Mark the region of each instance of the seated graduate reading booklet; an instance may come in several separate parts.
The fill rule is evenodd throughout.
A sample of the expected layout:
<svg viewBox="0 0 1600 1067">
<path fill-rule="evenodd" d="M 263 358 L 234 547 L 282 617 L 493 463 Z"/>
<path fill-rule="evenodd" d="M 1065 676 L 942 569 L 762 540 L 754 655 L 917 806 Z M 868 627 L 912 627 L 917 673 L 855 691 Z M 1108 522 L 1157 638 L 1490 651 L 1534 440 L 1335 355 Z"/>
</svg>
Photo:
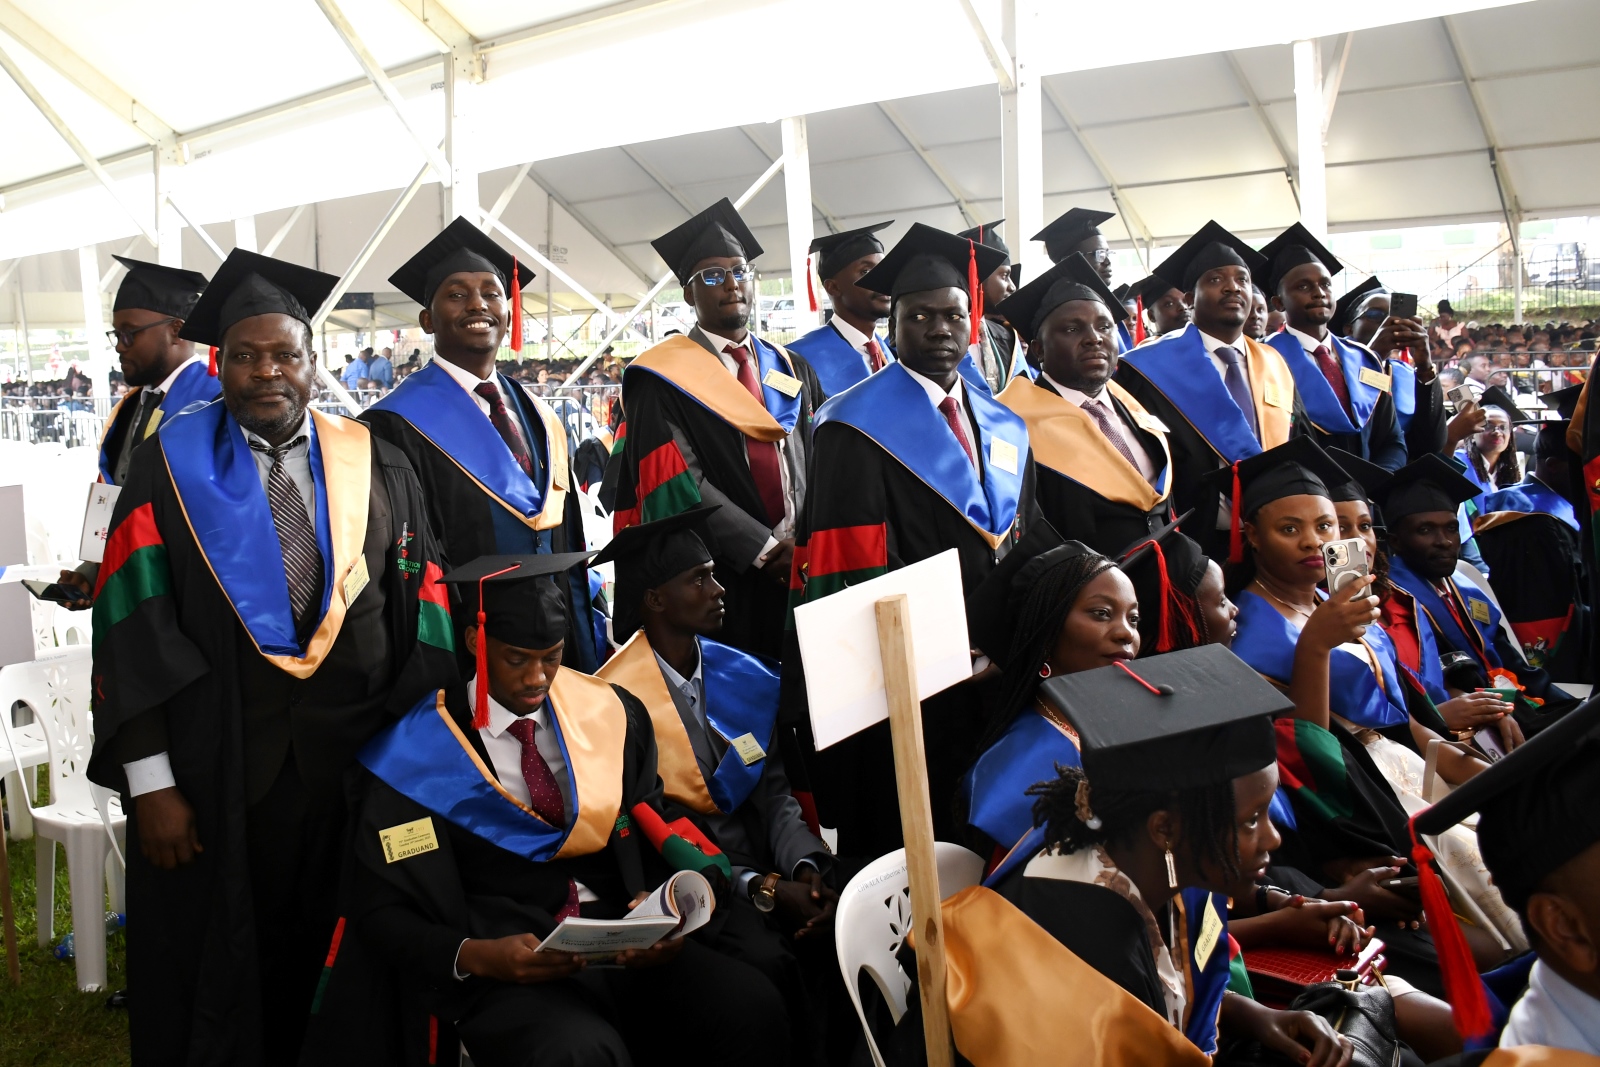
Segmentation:
<svg viewBox="0 0 1600 1067">
<path fill-rule="evenodd" d="M 562 951 L 597 959 L 609 958 L 628 950 L 649 948 L 661 940 L 680 937 L 701 927 L 708 921 L 715 907 L 711 886 L 704 876 L 695 871 L 679 871 L 621 919 L 608 920 L 567 917 L 540 944 L 538 951 Z"/>
</svg>

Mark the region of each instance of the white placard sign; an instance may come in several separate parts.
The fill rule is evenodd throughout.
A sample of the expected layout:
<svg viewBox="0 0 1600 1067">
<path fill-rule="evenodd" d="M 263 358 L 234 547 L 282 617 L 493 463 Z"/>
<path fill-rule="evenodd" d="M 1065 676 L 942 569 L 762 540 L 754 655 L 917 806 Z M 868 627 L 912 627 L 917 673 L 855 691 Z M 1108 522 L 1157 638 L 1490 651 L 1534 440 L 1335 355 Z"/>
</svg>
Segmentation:
<svg viewBox="0 0 1600 1067">
<path fill-rule="evenodd" d="M 820 750 L 888 718 L 875 609 L 877 600 L 900 593 L 908 595 L 919 701 L 971 677 L 972 667 L 959 563 L 954 549 L 796 608 L 795 619 L 806 680 L 814 743 Z"/>
<path fill-rule="evenodd" d="M 102 563 L 113 511 L 122 488 L 113 484 L 96 482 L 90 486 L 80 541 L 79 558 L 87 562 Z"/>
</svg>

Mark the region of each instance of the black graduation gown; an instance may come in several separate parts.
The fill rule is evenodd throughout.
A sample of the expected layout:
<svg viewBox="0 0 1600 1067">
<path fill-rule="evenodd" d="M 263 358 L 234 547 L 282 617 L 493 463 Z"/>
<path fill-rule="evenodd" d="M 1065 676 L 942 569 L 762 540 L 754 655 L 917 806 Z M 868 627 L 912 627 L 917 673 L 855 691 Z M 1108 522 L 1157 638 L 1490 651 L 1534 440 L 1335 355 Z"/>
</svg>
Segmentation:
<svg viewBox="0 0 1600 1067">
<path fill-rule="evenodd" d="M 113 620 L 111 596 L 99 610 L 93 678 L 95 735 L 90 778 L 127 794 L 122 763 L 166 750 L 180 792 L 193 808 L 203 854 L 172 872 L 155 868 L 141 854 L 136 804 L 124 798 L 128 819 L 127 863 L 129 984 L 139 1005 L 130 1018 L 132 1055 L 139 1063 L 250 1064 L 261 1062 L 265 1034 L 297 1036 L 333 923 L 344 774 L 358 746 L 427 691 L 454 677 L 454 655 L 418 639 L 420 578 L 401 563 L 437 564 L 419 484 L 402 454 L 373 439 L 368 519 L 363 552 L 370 581 L 354 601 L 333 644 L 312 676 L 297 680 L 259 654 L 194 540 L 159 446 L 138 449 L 114 515 L 112 541 L 127 527 L 148 554 L 102 571 L 108 582 L 125 566 L 151 564 L 149 594 Z M 303 863 L 294 888 L 328 913 L 295 929 L 258 930 L 257 915 L 275 913 L 285 901 L 254 901 L 253 885 L 271 884 L 274 866 L 289 870 Z M 272 805 L 283 796 L 314 811 L 313 839 L 286 842 L 297 854 L 256 855 L 284 846 Z M 294 982 L 263 989 L 265 975 L 282 974 L 283 962 L 260 959 L 258 938 L 289 955 Z M 269 528 L 240 534 L 262 539 L 262 554 L 280 552 Z M 300 949 L 310 947 L 309 969 L 300 974 Z M 297 778 L 304 788 L 282 792 L 286 778 Z M 285 826 L 308 816 L 284 812 Z M 402 550 L 402 529 L 413 536 Z"/>
<path fill-rule="evenodd" d="M 1447 438 L 1447 427 L 1449 416 L 1445 408 L 1445 399 L 1441 383 L 1436 372 L 1433 379 L 1426 383 L 1417 380 L 1414 387 L 1414 412 L 1404 428 L 1404 438 L 1408 459 L 1416 459 L 1430 452 L 1443 453 Z"/>
<path fill-rule="evenodd" d="M 533 532 L 517 522 L 443 451 L 396 412 L 370 408 L 361 416 L 376 436 L 403 452 L 419 477 L 431 524 L 448 568 L 465 564 L 480 556 L 530 551 L 520 544 L 507 545 L 496 529 L 505 525 L 513 539 L 532 538 Z M 586 572 L 578 569 L 568 576 L 567 598 L 569 623 L 563 662 L 586 673 L 592 673 L 601 662 L 590 624 L 590 597 Z M 560 526 L 539 533 L 551 552 L 581 551 L 586 545 L 579 499 L 575 490 L 566 493 Z M 511 389 L 522 415 L 522 425 L 531 431 L 533 453 L 544 463 L 552 454 L 544 423 L 519 385 Z M 456 621 L 456 642 L 464 674 L 471 668 L 460 633 L 471 620 L 459 609 L 452 614 Z M 577 486 L 569 470 L 567 485 Z"/>
<path fill-rule="evenodd" d="M 1593 673 L 1589 647 L 1592 613 L 1587 599 L 1588 581 L 1583 563 L 1579 532 L 1556 517 L 1541 512 L 1518 515 L 1504 511 L 1479 524 L 1474 537 L 1493 578 L 1493 586 L 1507 618 L 1522 644 L 1522 652 L 1532 666 L 1543 669 L 1550 679 L 1579 682 L 1591 682 Z M 1503 658 L 1509 649 L 1501 649 L 1502 660 L 1520 672 L 1517 662 Z"/>
<path fill-rule="evenodd" d="M 953 549 L 957 551 L 964 595 L 971 595 L 993 568 L 1009 541 L 996 550 L 953 506 L 862 432 L 839 421 L 820 426 L 815 436 L 814 479 L 802 522 L 801 539 L 815 550 L 819 532 L 884 525 L 886 546 L 884 570 L 895 570 Z M 812 747 L 804 693 L 804 670 L 796 646 L 784 659 L 785 717 L 799 732 L 821 823 L 838 829 L 838 854 L 851 859 L 871 859 L 903 845 L 888 723 L 880 723 L 818 752 Z M 955 797 L 959 778 L 972 757 L 983 728 L 981 704 L 975 687 L 962 684 L 922 702 L 923 725 L 935 837 L 956 841 Z M 1026 478 L 1013 537 L 1038 510 Z M 1031 455 L 1025 459 L 1027 473 L 1034 471 Z"/>
</svg>

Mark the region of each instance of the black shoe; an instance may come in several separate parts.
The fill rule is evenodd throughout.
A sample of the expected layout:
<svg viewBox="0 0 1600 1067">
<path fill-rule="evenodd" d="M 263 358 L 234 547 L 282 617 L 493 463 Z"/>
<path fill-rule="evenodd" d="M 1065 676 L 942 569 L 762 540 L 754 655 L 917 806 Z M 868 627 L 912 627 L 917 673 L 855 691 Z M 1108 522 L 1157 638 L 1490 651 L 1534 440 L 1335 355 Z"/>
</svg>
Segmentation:
<svg viewBox="0 0 1600 1067">
<path fill-rule="evenodd" d="M 128 1006 L 128 993 L 126 989 L 122 989 L 115 992 L 106 999 L 106 1007 L 109 1009 L 117 1009 L 126 1010 Z"/>
</svg>

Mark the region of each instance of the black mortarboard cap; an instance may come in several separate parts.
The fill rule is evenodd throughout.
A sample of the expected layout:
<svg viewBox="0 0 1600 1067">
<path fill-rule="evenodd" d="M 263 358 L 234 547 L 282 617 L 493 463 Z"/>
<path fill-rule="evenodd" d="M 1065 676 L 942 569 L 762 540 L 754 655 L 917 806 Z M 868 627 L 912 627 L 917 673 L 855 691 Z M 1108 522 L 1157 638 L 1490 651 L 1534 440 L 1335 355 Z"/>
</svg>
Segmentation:
<svg viewBox="0 0 1600 1067">
<path fill-rule="evenodd" d="M 1179 526 L 1193 515 L 1192 509 L 1152 532 L 1135 540 L 1116 555 L 1118 565 L 1128 576 L 1134 587 L 1141 609 L 1139 627 L 1142 654 L 1163 653 L 1172 650 L 1180 639 L 1178 627 L 1180 619 L 1193 618 L 1195 611 L 1190 607 L 1211 562 L 1196 542 L 1179 532 Z M 1185 639 L 1185 645 L 1199 644 L 1198 626 L 1193 639 Z"/>
<path fill-rule="evenodd" d="M 1331 331 L 1341 336 L 1345 336 L 1353 324 L 1351 318 L 1355 309 L 1372 293 L 1387 290 L 1377 276 L 1370 276 L 1339 298 L 1336 302 L 1333 316 L 1329 325 Z"/>
<path fill-rule="evenodd" d="M 1237 463 L 1237 479 L 1242 495 L 1238 510 L 1241 517 L 1247 519 L 1264 505 L 1289 496 L 1314 495 L 1331 499 L 1331 488 L 1349 480 L 1349 476 L 1311 437 L 1298 437 Z M 1226 496 L 1233 495 L 1234 475 L 1231 467 L 1222 467 L 1203 476 L 1202 481 Z"/>
<path fill-rule="evenodd" d="M 808 252 L 817 255 L 817 276 L 825 280 L 833 277 L 847 266 L 864 256 L 885 251 L 885 247 L 875 234 L 893 224 L 893 219 L 868 226 L 815 237 L 808 248 Z"/>
<path fill-rule="evenodd" d="M 1560 419 L 1569 420 L 1574 419 L 1577 404 L 1585 386 L 1582 383 L 1544 394 L 1541 399 L 1544 406 L 1548 409 L 1555 410 Z"/>
<path fill-rule="evenodd" d="M 763 250 L 731 201 L 725 197 L 651 242 L 652 246 L 673 271 L 681 284 L 687 285 L 699 262 L 712 257 L 740 257 L 750 262 L 761 255 Z"/>
<path fill-rule="evenodd" d="M 147 262 L 113 254 L 113 259 L 127 268 L 128 273 L 119 285 L 113 304 L 113 312 L 129 309 L 142 309 L 179 319 L 187 319 L 208 282 L 205 276 L 197 272 Z"/>
<path fill-rule="evenodd" d="M 1006 256 L 995 249 L 921 223 L 915 223 L 875 268 L 857 282 L 863 288 L 897 297 L 905 294 L 949 287 L 958 287 L 973 297 L 968 285 L 969 259 L 975 259 L 977 280 L 981 281 L 1006 262 Z"/>
<path fill-rule="evenodd" d="M 1328 486 L 1334 502 L 1358 501 L 1374 502 L 1392 477 L 1391 472 L 1347 451 L 1331 446 L 1326 452 L 1349 477 L 1344 483 Z"/>
<path fill-rule="evenodd" d="M 311 318 L 339 282 L 338 276 L 236 248 L 228 256 L 204 290 L 185 321 L 180 337 L 202 344 L 220 347 L 229 328 L 243 319 L 264 314 L 286 314 L 309 326 Z"/>
<path fill-rule="evenodd" d="M 1245 266 L 1254 279 L 1268 263 L 1261 254 L 1213 220 L 1208 222 L 1155 269 L 1155 273 L 1168 280 L 1171 287 L 1191 293 L 1200 277 L 1209 270 L 1224 266 Z"/>
<path fill-rule="evenodd" d="M 1058 262 L 1066 257 L 1078 243 L 1099 232 L 1099 225 L 1116 216 L 1114 212 L 1075 207 L 1058 216 L 1030 239 L 1045 242 L 1047 253 L 1053 262 Z"/>
<path fill-rule="evenodd" d="M 401 292 L 424 307 L 428 307 L 437 288 L 446 278 L 455 273 L 495 273 L 509 294 L 512 274 L 515 267 L 519 288 L 525 288 L 536 276 L 535 272 L 516 258 L 466 218 L 459 216 L 387 279 Z"/>
<path fill-rule="evenodd" d="M 1042 683 L 1041 694 L 1066 717 L 1079 735 L 1083 769 L 1093 790 L 1152 791 L 1184 790 L 1225 783 L 1270 766 L 1277 757 L 1272 716 L 1292 710 L 1293 703 L 1229 650 L 1215 643 L 1144 659 L 1051 678 Z"/>
<path fill-rule="evenodd" d="M 1131 298 L 1133 294 L 1133 286 L 1129 283 L 1122 283 L 1112 290 L 1113 297 L 1120 302 Z"/>
<path fill-rule="evenodd" d="M 1438 835 L 1477 811 L 1479 816 L 1476 838 L 1482 857 L 1507 904 L 1520 911 L 1545 877 L 1600 840 L 1600 699 L 1589 699 L 1414 818 L 1418 834 Z"/>
<path fill-rule="evenodd" d="M 1010 259 L 1010 250 L 1006 243 L 1000 235 L 998 228 L 1005 220 L 1000 219 L 961 231 L 956 236 L 993 248 L 1004 254 L 1008 263 Z"/>
<path fill-rule="evenodd" d="M 1080 253 L 1075 252 L 1057 263 L 1040 276 L 1014 292 L 992 310 L 1017 327 L 1028 341 L 1037 337 L 1040 326 L 1050 313 L 1065 303 L 1076 300 L 1098 301 L 1106 306 L 1114 322 L 1123 322 L 1128 316 L 1126 309 L 1105 284 L 1089 261 Z"/>
<path fill-rule="evenodd" d="M 670 517 L 626 527 L 617 533 L 592 561 L 594 565 L 615 562 L 615 592 L 613 602 L 613 636 L 619 643 L 640 626 L 640 607 L 645 590 L 660 586 L 683 572 L 714 559 L 708 546 L 707 519 L 722 505 L 708 505 L 693 508 Z"/>
<path fill-rule="evenodd" d="M 1331 275 L 1339 274 L 1344 267 L 1338 258 L 1301 223 L 1296 222 L 1269 242 L 1259 250 L 1268 263 L 1263 290 L 1267 294 L 1276 295 L 1281 279 L 1291 270 L 1306 263 L 1321 262 Z"/>
<path fill-rule="evenodd" d="M 568 623 L 565 595 L 551 578 L 582 564 L 591 554 L 584 551 L 554 554 L 482 556 L 443 575 L 442 583 L 460 585 L 463 605 L 472 615 L 481 609 L 485 616 L 484 628 L 491 637 L 519 648 L 548 649 L 565 638 Z"/>
<path fill-rule="evenodd" d="M 1476 402 L 1479 408 L 1496 407 L 1504 411 L 1512 424 L 1520 424 L 1537 421 L 1523 411 L 1514 398 L 1498 385 L 1485 388 Z"/>
<path fill-rule="evenodd" d="M 1131 292 L 1141 298 L 1146 309 L 1150 308 L 1162 297 L 1172 290 L 1177 289 L 1182 291 L 1181 287 L 1159 274 L 1153 274 L 1133 284 Z"/>
<path fill-rule="evenodd" d="M 1077 541 L 1067 541 L 1045 520 L 1041 518 L 1029 525 L 1027 532 L 966 599 L 969 634 L 974 645 L 1003 668 L 1010 657 L 1016 637 L 1015 624 L 1018 611 L 1028 592 L 1046 571 L 1069 558 L 1090 553 L 1091 549 Z"/>
<path fill-rule="evenodd" d="M 1454 512 L 1460 504 L 1478 495 L 1482 490 L 1462 474 L 1458 468 L 1435 453 L 1427 453 L 1394 472 L 1387 483 L 1380 489 L 1378 503 L 1383 510 L 1385 521 L 1391 527 L 1401 519 L 1412 514 L 1432 512 Z"/>
</svg>

